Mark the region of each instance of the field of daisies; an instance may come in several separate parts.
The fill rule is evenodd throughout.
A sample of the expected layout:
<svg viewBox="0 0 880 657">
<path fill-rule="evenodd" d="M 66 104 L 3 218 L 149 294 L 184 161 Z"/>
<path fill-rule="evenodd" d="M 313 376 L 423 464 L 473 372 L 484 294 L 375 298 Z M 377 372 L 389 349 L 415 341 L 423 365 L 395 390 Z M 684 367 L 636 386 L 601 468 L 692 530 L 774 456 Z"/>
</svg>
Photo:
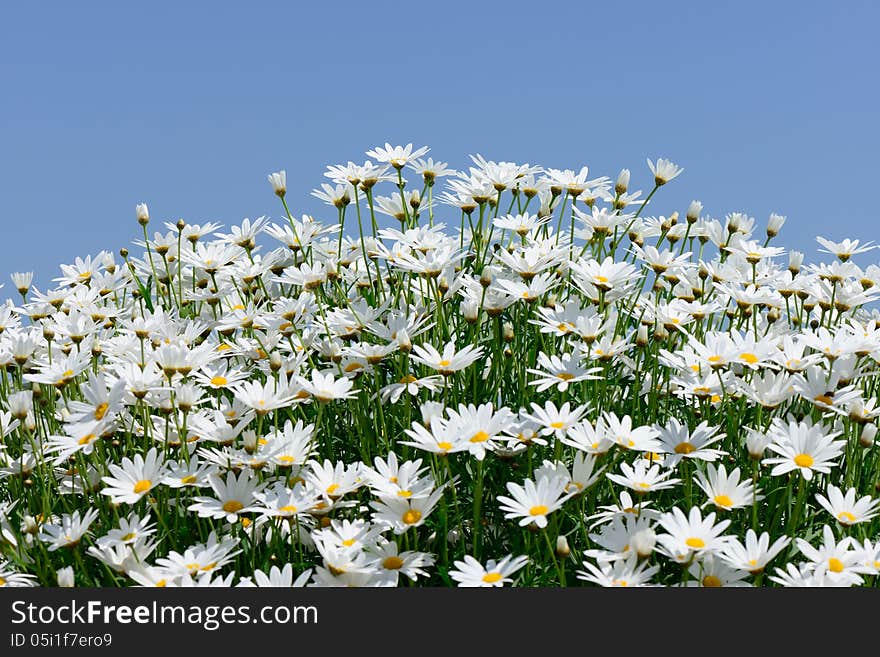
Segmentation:
<svg viewBox="0 0 880 657">
<path fill-rule="evenodd" d="M 611 177 L 473 157 L 466 172 L 425 157 L 429 149 L 387 145 L 366 152 L 369 161 L 329 166 L 315 195 L 329 205 L 323 218 L 297 214 L 282 171 L 267 176 L 278 203 L 278 218 L 261 217 L 230 226 L 156 221 L 140 203 L 132 220 L 144 240 L 61 265 L 53 289 L 37 290 L 30 272 L 12 274 L 14 292 L 0 312 L 0 586 L 295 586 L 541 586 L 876 586 L 880 569 L 880 459 L 875 444 L 880 343 L 880 267 L 855 265 L 852 256 L 875 253 L 873 244 L 817 238 L 824 261 L 814 263 L 776 243 L 786 217 L 773 214 L 761 225 L 744 213 L 711 218 L 699 202 L 662 215 L 663 188 L 683 172 L 671 160 L 648 160 L 647 189 L 631 189 L 629 169 Z"/>
</svg>

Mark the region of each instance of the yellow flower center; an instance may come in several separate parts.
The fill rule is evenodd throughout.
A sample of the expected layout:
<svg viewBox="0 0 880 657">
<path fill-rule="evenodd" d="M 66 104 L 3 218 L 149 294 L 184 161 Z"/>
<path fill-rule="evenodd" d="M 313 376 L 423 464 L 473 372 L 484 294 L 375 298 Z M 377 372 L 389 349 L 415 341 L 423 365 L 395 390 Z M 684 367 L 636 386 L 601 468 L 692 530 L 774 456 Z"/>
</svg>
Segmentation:
<svg viewBox="0 0 880 657">
<path fill-rule="evenodd" d="M 674 449 L 675 453 L 680 454 L 689 454 L 695 451 L 696 447 L 692 444 L 688 442 L 680 442 Z"/>
<path fill-rule="evenodd" d="M 87 434 L 78 440 L 78 445 L 87 445 L 93 441 L 98 437 L 94 434 Z"/>
<path fill-rule="evenodd" d="M 403 377 L 399 380 L 399 383 L 404 384 L 410 384 L 415 382 L 418 380 L 412 375 L 408 375 Z"/>
<path fill-rule="evenodd" d="M 222 505 L 222 509 L 227 513 L 236 513 L 241 510 L 245 506 L 237 500 L 229 500 Z"/>
<path fill-rule="evenodd" d="M 470 438 L 470 442 L 475 443 L 480 443 L 485 442 L 489 440 L 489 434 L 481 430 L 476 433 Z"/>
<path fill-rule="evenodd" d="M 415 509 L 410 509 L 403 514 L 402 519 L 404 523 L 408 525 L 412 525 L 418 523 L 422 516 L 421 512 Z"/>
<path fill-rule="evenodd" d="M 98 405 L 94 413 L 95 420 L 99 421 L 104 418 L 109 407 L 109 403 L 104 402 Z"/>
<path fill-rule="evenodd" d="M 713 500 L 716 505 L 722 507 L 731 507 L 733 504 L 733 500 L 729 496 L 721 494 L 714 497 Z"/>
<path fill-rule="evenodd" d="M 354 539 L 346 539 L 342 541 L 342 545 L 346 547 L 350 547 L 354 545 L 357 541 Z"/>
<path fill-rule="evenodd" d="M 595 281 L 599 283 L 606 283 L 610 280 L 606 277 L 601 275 L 597 275 L 596 277 L 595 275 Z"/>
<path fill-rule="evenodd" d="M 855 515 L 850 512 L 846 511 L 842 511 L 837 515 L 837 519 L 843 524 L 850 524 L 855 523 L 857 519 L 856 519 Z"/>
<path fill-rule="evenodd" d="M 753 364 L 757 363 L 759 359 L 756 355 L 752 353 L 747 352 L 740 355 L 740 359 L 749 364 Z"/>
<path fill-rule="evenodd" d="M 703 578 L 702 583 L 703 587 L 715 588 L 722 587 L 722 583 L 720 579 L 713 575 L 708 575 Z"/>
<path fill-rule="evenodd" d="M 397 492 L 397 496 L 400 497 L 405 498 L 409 498 L 412 496 L 412 492 L 409 490 L 401 490 Z"/>
<path fill-rule="evenodd" d="M 701 538 L 695 537 L 689 537 L 685 542 L 687 546 L 696 549 L 705 548 L 705 543 Z"/>
<path fill-rule="evenodd" d="M 195 475 L 188 475 L 180 479 L 182 484 L 186 485 L 196 483 L 197 479 Z"/>
<path fill-rule="evenodd" d="M 793 460 L 798 467 L 803 467 L 808 468 L 812 466 L 814 462 L 814 460 L 812 456 L 806 453 L 802 453 L 795 456 Z"/>
<path fill-rule="evenodd" d="M 145 479 L 136 482 L 134 486 L 134 491 L 137 495 L 145 492 L 149 490 L 152 486 L 152 481 Z"/>
<path fill-rule="evenodd" d="M 838 558 L 833 557 L 828 560 L 828 569 L 835 573 L 841 573 L 844 569 L 844 565 Z"/>
<path fill-rule="evenodd" d="M 651 485 L 647 482 L 636 482 L 633 486 L 642 490 L 646 490 L 650 489 Z"/>
<path fill-rule="evenodd" d="M 486 583 L 493 583 L 497 582 L 502 579 L 502 575 L 497 572 L 490 572 L 492 573 L 487 573 L 482 577 L 482 581 Z"/>
<path fill-rule="evenodd" d="M 814 398 L 814 401 L 827 405 L 833 405 L 833 400 L 830 396 L 826 395 L 819 395 Z"/>
<path fill-rule="evenodd" d="M 449 360 L 444 359 L 444 360 L 439 361 L 438 365 L 442 367 L 448 367 L 451 363 L 451 361 Z"/>
<path fill-rule="evenodd" d="M 560 429 L 564 428 L 565 424 L 566 423 L 559 421 L 554 422 L 550 423 L 550 427 L 554 428 L 555 429 Z"/>
<path fill-rule="evenodd" d="M 711 363 L 718 363 L 722 361 L 722 357 L 719 355 L 713 355 L 707 358 L 707 360 Z"/>
<path fill-rule="evenodd" d="M 404 562 L 400 557 L 396 556 L 389 556 L 382 561 L 382 565 L 385 569 L 394 570 L 398 570 L 403 566 Z"/>
<path fill-rule="evenodd" d="M 296 506 L 292 505 L 285 505 L 281 507 L 280 506 L 279 511 L 287 513 L 296 513 L 298 509 L 297 508 Z"/>
<path fill-rule="evenodd" d="M 437 443 L 437 447 L 444 451 L 447 451 L 453 447 L 452 443 L 444 441 L 442 441 Z"/>
<path fill-rule="evenodd" d="M 529 515 L 534 516 L 545 515 L 549 510 L 546 505 L 537 505 L 529 508 Z"/>
<path fill-rule="evenodd" d="M 121 537 L 120 541 L 126 542 L 130 541 L 136 537 L 136 533 L 132 532 L 130 532 Z"/>
<path fill-rule="evenodd" d="M 565 381 L 568 381 L 574 378 L 575 378 L 574 375 L 567 372 L 563 372 L 556 375 L 558 379 Z"/>
<path fill-rule="evenodd" d="M 223 376 L 218 375 L 211 378 L 210 381 L 211 385 L 216 386 L 224 386 L 228 383 L 228 379 Z"/>
</svg>

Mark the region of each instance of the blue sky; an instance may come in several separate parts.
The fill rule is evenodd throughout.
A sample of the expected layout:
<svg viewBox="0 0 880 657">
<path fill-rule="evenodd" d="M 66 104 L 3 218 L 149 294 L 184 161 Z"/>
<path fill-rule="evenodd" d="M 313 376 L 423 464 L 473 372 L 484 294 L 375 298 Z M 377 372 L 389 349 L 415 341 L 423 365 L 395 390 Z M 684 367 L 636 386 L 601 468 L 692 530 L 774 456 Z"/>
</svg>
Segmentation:
<svg viewBox="0 0 880 657">
<path fill-rule="evenodd" d="M 690 199 L 701 199 L 705 213 L 720 218 L 732 211 L 747 212 L 762 224 L 771 211 L 788 216 L 780 243 L 816 258 L 814 237 L 875 239 L 878 215 L 875 191 L 880 177 L 877 74 L 880 4 L 869 2 L 746 2 L 528 2 L 143 3 L 53 2 L 4 4 L 0 14 L 0 250 L 0 298 L 15 294 L 8 274 L 33 269 L 37 285 L 46 290 L 62 264 L 105 248 L 116 251 L 138 237 L 134 205 L 148 202 L 156 231 L 164 220 L 218 221 L 228 226 L 246 217 L 279 216 L 280 208 L 265 175 L 286 168 L 291 210 L 331 220 L 335 212 L 308 194 L 323 181 L 326 164 L 365 160 L 364 151 L 385 142 L 431 146 L 431 157 L 464 168 L 470 154 L 562 168 L 590 166 L 592 174 L 615 176 L 622 166 L 633 170 L 632 188 L 651 186 L 645 158 L 666 157 L 685 167 L 685 173 L 658 193 L 651 214 L 683 213 Z"/>
</svg>

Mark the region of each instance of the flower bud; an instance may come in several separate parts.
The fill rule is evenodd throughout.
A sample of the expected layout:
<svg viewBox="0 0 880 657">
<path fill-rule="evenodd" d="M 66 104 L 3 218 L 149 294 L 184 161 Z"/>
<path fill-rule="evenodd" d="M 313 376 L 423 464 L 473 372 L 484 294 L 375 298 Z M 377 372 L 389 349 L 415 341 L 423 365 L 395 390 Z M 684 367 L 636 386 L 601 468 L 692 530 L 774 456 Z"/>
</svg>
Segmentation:
<svg viewBox="0 0 880 657">
<path fill-rule="evenodd" d="M 136 215 L 139 225 L 146 226 L 149 222 L 149 214 L 148 207 L 146 203 L 141 203 L 136 205 Z"/>
<path fill-rule="evenodd" d="M 788 270 L 793 274 L 799 273 L 802 264 L 804 259 L 804 253 L 799 251 L 793 250 L 789 252 L 789 261 Z"/>
<path fill-rule="evenodd" d="M 509 343 L 513 341 L 515 337 L 514 327 L 511 322 L 505 321 L 502 326 L 502 337 L 504 341 Z"/>
<path fill-rule="evenodd" d="M 255 431 L 251 430 L 247 430 L 242 433 L 245 451 L 251 454 L 256 450 L 257 442 L 257 436 Z"/>
<path fill-rule="evenodd" d="M 877 425 L 868 422 L 863 428 L 859 438 L 859 441 L 862 446 L 866 448 L 873 446 L 878 429 Z"/>
<path fill-rule="evenodd" d="M 778 234 L 786 220 L 786 217 L 775 213 L 771 213 L 767 224 L 766 232 L 768 237 L 774 237 Z"/>
<path fill-rule="evenodd" d="M 401 351 L 408 353 L 412 350 L 412 343 L 408 331 L 404 329 L 402 329 L 397 332 L 396 340 Z"/>
<path fill-rule="evenodd" d="M 625 168 L 620 171 L 615 186 L 615 192 L 619 195 L 626 194 L 630 180 L 630 170 Z"/>
<path fill-rule="evenodd" d="M 698 220 L 703 208 L 702 203 L 697 200 L 693 200 L 689 205 L 686 214 L 686 219 L 689 224 L 693 224 Z"/>
<path fill-rule="evenodd" d="M 563 534 L 557 537 L 555 552 L 557 556 L 564 558 L 568 556 L 571 552 L 569 544 L 566 537 Z"/>
<path fill-rule="evenodd" d="M 476 302 L 471 300 L 469 300 L 462 303 L 461 307 L 464 319 L 470 324 L 476 323 L 479 316 L 479 308 Z"/>
<path fill-rule="evenodd" d="M 71 588 L 75 586 L 74 577 L 74 572 L 72 566 L 66 566 L 68 567 L 61 568 L 56 571 L 57 581 L 58 587 L 67 588 Z"/>
<path fill-rule="evenodd" d="M 273 188 L 275 194 L 282 198 L 286 195 L 286 171 L 282 169 L 281 171 L 269 174 L 268 179 Z"/>
<path fill-rule="evenodd" d="M 647 558 L 653 552 L 656 542 L 656 533 L 649 527 L 636 532 L 631 536 L 630 543 L 631 547 L 635 551 L 639 558 Z"/>
<path fill-rule="evenodd" d="M 765 434 L 753 429 L 748 429 L 746 437 L 746 445 L 750 458 L 754 460 L 761 460 L 764 456 L 765 450 L 771 439 Z"/>
<path fill-rule="evenodd" d="M 641 347 L 645 347 L 648 343 L 648 326 L 644 324 L 640 324 L 637 331 L 637 335 L 636 342 L 637 346 Z"/>
</svg>

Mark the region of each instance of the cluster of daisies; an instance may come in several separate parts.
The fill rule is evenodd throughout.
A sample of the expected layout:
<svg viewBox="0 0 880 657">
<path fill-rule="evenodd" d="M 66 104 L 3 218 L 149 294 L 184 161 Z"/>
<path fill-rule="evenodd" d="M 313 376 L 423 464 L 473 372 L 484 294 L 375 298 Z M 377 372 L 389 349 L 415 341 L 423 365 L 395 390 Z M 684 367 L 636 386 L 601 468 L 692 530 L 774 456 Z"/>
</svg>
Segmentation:
<svg viewBox="0 0 880 657">
<path fill-rule="evenodd" d="M 289 211 L 285 171 L 269 174 L 281 218 L 246 219 L 226 232 L 216 223 L 167 222 L 156 232 L 146 203 L 135 207 L 144 238 L 115 253 L 105 251 L 63 265 L 52 289 L 36 289 L 30 272 L 11 276 L 19 296 L 0 306 L 0 586 L 874 586 L 880 572 L 880 460 L 875 446 L 880 328 L 880 267 L 857 265 L 876 245 L 816 238 L 828 262 L 805 264 L 803 253 L 772 245 L 786 219 L 773 213 L 759 232 L 754 218 L 740 212 L 713 219 L 696 200 L 680 213 L 654 214 L 656 192 L 683 172 L 673 161 L 649 159 L 646 190 L 633 190 L 627 169 L 614 177 L 474 157 L 466 172 L 425 157 L 429 149 L 386 145 L 367 151 L 368 161 L 329 166 L 315 196 L 328 204 L 327 221 Z"/>
</svg>

